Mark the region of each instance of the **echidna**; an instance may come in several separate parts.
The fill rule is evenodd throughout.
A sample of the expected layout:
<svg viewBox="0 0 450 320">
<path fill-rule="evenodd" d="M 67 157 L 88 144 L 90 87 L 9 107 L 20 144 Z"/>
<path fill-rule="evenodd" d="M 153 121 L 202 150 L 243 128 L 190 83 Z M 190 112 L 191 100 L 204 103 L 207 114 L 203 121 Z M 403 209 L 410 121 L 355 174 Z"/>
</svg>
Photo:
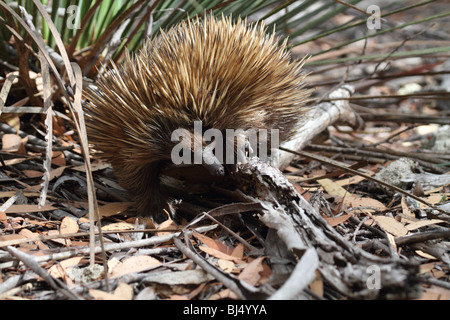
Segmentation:
<svg viewBox="0 0 450 320">
<path fill-rule="evenodd" d="M 111 163 L 118 181 L 134 198 L 138 212 L 159 222 L 168 218 L 163 209 L 168 209 L 167 199 L 160 190 L 160 174 L 162 169 L 173 162 L 171 156 L 173 149 L 179 142 L 171 139 L 173 131 L 181 128 L 193 133 L 194 121 L 201 121 L 203 131 L 214 128 L 224 133 L 228 129 L 256 129 L 278 130 L 279 141 L 283 142 L 292 135 L 299 120 L 306 110 L 304 106 L 310 92 L 303 87 L 305 76 L 301 71 L 303 61 L 293 62 L 286 48 L 286 40 L 281 45 L 275 35 L 266 35 L 266 29 L 262 24 L 250 25 L 240 19 L 235 23 L 229 18 L 208 17 L 181 23 L 152 39 L 147 40 L 136 55 L 127 54 L 123 63 L 119 66 L 114 65 L 99 78 L 96 89 L 88 90 L 86 111 L 88 116 L 87 126 L 90 141 L 105 160 Z M 203 148 L 206 144 L 202 137 L 193 134 L 183 142 L 191 147 L 199 141 Z M 223 174 L 223 168 L 220 164 L 212 167 L 216 174 Z"/>
</svg>

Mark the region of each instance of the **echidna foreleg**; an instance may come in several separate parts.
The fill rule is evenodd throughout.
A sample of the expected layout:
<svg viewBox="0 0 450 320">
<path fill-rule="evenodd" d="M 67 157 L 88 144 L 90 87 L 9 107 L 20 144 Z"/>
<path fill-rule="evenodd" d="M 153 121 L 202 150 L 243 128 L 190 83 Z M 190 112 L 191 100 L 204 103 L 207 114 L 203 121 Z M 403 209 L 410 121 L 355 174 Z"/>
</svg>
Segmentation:
<svg viewBox="0 0 450 320">
<path fill-rule="evenodd" d="M 168 214 L 172 213 L 168 202 L 168 198 L 162 190 L 160 181 L 161 163 L 154 163 L 134 171 L 134 175 L 126 175 L 126 177 L 117 176 L 123 188 L 127 189 L 135 202 L 135 206 L 137 210 L 138 215 L 143 216 L 151 216 L 155 222 L 160 223 L 168 219 Z M 125 172 L 125 170 L 116 170 L 120 172 Z"/>
</svg>

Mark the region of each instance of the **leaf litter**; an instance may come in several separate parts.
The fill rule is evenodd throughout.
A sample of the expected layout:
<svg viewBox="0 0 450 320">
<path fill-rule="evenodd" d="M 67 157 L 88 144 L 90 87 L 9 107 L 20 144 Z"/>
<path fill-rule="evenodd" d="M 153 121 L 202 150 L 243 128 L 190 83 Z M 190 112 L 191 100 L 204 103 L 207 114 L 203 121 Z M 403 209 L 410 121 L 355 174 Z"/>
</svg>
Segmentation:
<svg viewBox="0 0 450 320">
<path fill-rule="evenodd" d="M 256 203 L 245 202 L 254 184 L 245 184 L 240 193 L 218 192 L 211 200 L 214 204 L 193 201 L 192 215 L 177 222 L 170 220 L 158 226 L 147 220 L 145 229 L 135 230 L 140 221 L 134 217 L 131 201 L 115 182 L 111 167 L 98 159 L 90 158 L 90 167 L 84 165 L 85 133 L 66 118 L 67 106 L 57 105 L 53 117 L 53 152 L 46 150 L 45 134 L 49 122 L 34 116 L 33 125 L 23 125 L 15 112 L 2 119 L 1 179 L 0 236 L 0 298 L 5 299 L 195 299 L 231 299 L 289 297 L 286 290 L 293 281 L 298 285 L 304 280 L 304 287 L 294 297 L 310 299 L 336 299 L 355 298 L 339 283 L 333 282 L 326 268 L 319 267 L 310 243 L 293 230 L 296 226 L 282 213 L 270 221 L 266 199 Z M 330 166 L 304 157 L 297 158 L 283 171 L 298 193 L 315 208 L 328 226 L 340 237 L 338 241 L 363 250 L 354 252 L 377 261 L 395 262 L 400 258 L 418 267 L 417 278 L 421 291 L 414 299 L 450 299 L 450 235 L 448 210 L 449 184 L 449 165 L 450 155 L 447 150 L 432 150 L 428 142 L 441 139 L 433 122 L 443 119 L 442 100 L 422 100 L 418 96 L 398 98 L 396 94 L 406 95 L 420 83 L 420 87 L 434 88 L 438 85 L 427 76 L 407 82 L 401 77 L 396 78 L 404 84 L 392 83 L 387 78 L 369 86 L 370 79 L 359 81 L 356 93 L 367 96 L 352 101 L 353 108 L 366 123 L 366 128 L 357 131 L 338 125 L 329 128 L 327 137 L 310 144 L 306 150 L 332 158 L 372 176 L 403 158 L 412 159 L 413 169 L 406 175 L 397 175 L 397 186 L 444 210 L 436 211 L 391 188 L 374 188 L 366 178 L 351 172 L 337 171 Z M 40 205 L 44 158 L 51 159 L 45 205 Z M 339 78 L 331 69 L 312 75 L 312 81 L 319 82 Z M 89 194 L 94 186 L 102 226 L 99 230 Z M 415 61 L 405 60 L 414 69 L 432 70 L 427 57 Z M 12 81 L 13 71 L 1 80 L 5 92 L 21 84 Z M 404 69 L 394 58 L 385 71 L 395 74 Z M 328 256 L 320 252 L 327 250 L 318 239 L 316 253 L 324 266 Z M 32 76 L 41 95 L 45 91 L 41 73 Z M 344 263 L 353 257 L 333 255 L 334 263 Z M 418 115 L 423 118 L 426 113 L 431 123 L 423 123 L 406 115 Z M 11 106 L 19 108 L 27 103 L 21 99 L 13 99 Z M 434 57 L 435 66 L 440 66 L 448 56 Z M 342 277 L 342 282 L 359 285 L 358 280 Z M 360 298 L 380 297 L 361 290 Z M 356 67 L 351 70 L 371 75 L 371 71 Z M 375 44 L 369 42 L 365 50 L 377 50 Z M 226 193 L 229 197 L 221 204 L 218 196 Z M 318 91 L 323 94 L 331 88 L 324 85 Z M 379 104 L 368 97 L 379 94 Z M 311 272 L 297 272 L 309 266 Z M 360 274 L 355 269 L 350 275 L 356 277 Z M 91 240 L 101 238 L 103 245 Z M 407 283 L 398 291 L 408 290 Z M 137 230 L 143 238 L 135 239 Z M 427 173 L 425 180 L 417 175 Z M 70 84 L 75 87 L 76 76 Z M 185 197 L 185 204 L 193 197 Z M 438 81 L 444 82 L 444 73 Z M 394 298 L 405 297 L 398 293 Z"/>
</svg>

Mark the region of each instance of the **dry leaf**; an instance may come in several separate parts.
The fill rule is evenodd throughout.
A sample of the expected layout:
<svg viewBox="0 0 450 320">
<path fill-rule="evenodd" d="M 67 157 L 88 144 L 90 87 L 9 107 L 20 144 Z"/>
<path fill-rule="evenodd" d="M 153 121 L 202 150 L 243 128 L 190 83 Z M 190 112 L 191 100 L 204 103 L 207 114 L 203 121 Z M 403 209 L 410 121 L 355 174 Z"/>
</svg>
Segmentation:
<svg viewBox="0 0 450 320">
<path fill-rule="evenodd" d="M 243 281 L 244 281 L 253 286 L 256 286 L 261 278 L 261 274 L 260 274 L 264 269 L 262 265 L 264 257 L 260 257 L 253 260 L 249 263 L 248 264 L 239 275 L 238 278 Z"/>
<path fill-rule="evenodd" d="M 435 193 L 437 194 L 432 194 L 424 199 L 430 203 L 435 204 L 439 204 L 442 200 L 445 195 L 446 194 L 439 193 Z"/>
<path fill-rule="evenodd" d="M 436 263 L 434 262 L 430 263 L 422 264 L 418 267 L 420 267 L 420 269 L 419 273 L 422 274 L 426 273 L 431 272 L 431 270 L 435 267 Z"/>
<path fill-rule="evenodd" d="M 28 177 L 33 178 L 41 177 L 43 176 L 43 172 L 34 170 L 22 170 L 22 173 Z"/>
<path fill-rule="evenodd" d="M 192 234 L 199 240 L 209 247 L 217 250 L 228 255 L 232 254 L 232 249 L 227 246 L 221 241 L 218 239 L 213 239 L 202 234 L 196 233 Z"/>
<path fill-rule="evenodd" d="M 407 205 L 405 196 L 403 195 L 401 199 L 401 203 L 402 211 L 403 214 L 408 217 L 415 218 L 415 216 L 410 210 Z"/>
<path fill-rule="evenodd" d="M 419 299 L 420 300 L 447 300 L 447 302 L 450 298 L 450 290 L 444 288 L 433 286 L 429 287 L 431 288 L 424 288 L 424 291 Z"/>
<path fill-rule="evenodd" d="M 194 231 L 193 236 L 196 238 L 202 242 L 202 243 L 211 248 L 213 248 L 218 250 L 218 246 L 217 246 L 215 241 L 209 237 L 206 236 L 202 234 L 195 232 Z"/>
<path fill-rule="evenodd" d="M 309 202 L 311 199 L 311 195 L 306 188 L 304 188 L 301 186 L 297 184 L 294 184 L 294 188 L 296 189 L 298 193 L 302 195 L 305 200 Z"/>
<path fill-rule="evenodd" d="M 41 184 L 36 184 L 38 185 L 30 185 L 28 186 L 24 189 L 23 190 L 29 193 L 32 192 L 39 192 L 42 188 Z"/>
<path fill-rule="evenodd" d="M 337 217 L 333 217 L 323 216 L 323 218 L 333 227 L 340 224 L 340 223 L 344 222 L 350 218 L 352 216 L 348 214 L 345 214 Z"/>
<path fill-rule="evenodd" d="M 102 218 L 103 217 L 107 217 L 119 214 L 125 211 L 134 204 L 131 202 L 112 202 L 100 207 L 99 208 L 99 212 Z"/>
<path fill-rule="evenodd" d="M 39 236 L 39 234 L 31 231 L 27 229 L 22 229 L 19 233 L 19 234 L 24 236 L 27 238 L 35 238 Z M 45 250 L 49 249 L 47 245 L 46 245 L 41 241 L 35 241 L 35 242 L 39 248 L 39 249 L 44 250 Z"/>
<path fill-rule="evenodd" d="M 397 252 L 397 246 L 395 242 L 395 239 L 393 235 L 389 233 L 386 233 L 386 236 L 391 246 L 393 251 L 396 252 Z"/>
<path fill-rule="evenodd" d="M 113 257 L 107 261 L 107 266 L 110 273 L 116 266 L 117 266 L 121 264 L 120 260 L 115 257 Z"/>
<path fill-rule="evenodd" d="M 342 198 L 343 199 L 343 203 L 352 207 L 374 207 L 382 210 L 386 209 L 384 205 L 380 202 L 374 199 L 365 197 L 359 197 L 348 192 L 338 184 L 329 179 L 321 179 L 316 181 L 318 181 L 329 195 Z"/>
<path fill-rule="evenodd" d="M 183 295 L 174 294 L 169 296 L 169 300 L 189 300 L 189 298 L 187 296 Z"/>
<path fill-rule="evenodd" d="M 3 134 L 2 139 L 2 151 L 7 152 L 14 153 L 19 151 L 21 147 L 22 144 L 22 140 L 20 136 L 15 134 Z"/>
<path fill-rule="evenodd" d="M 119 300 L 132 300 L 133 296 L 133 287 L 125 283 L 119 281 L 118 285 L 114 293 L 115 298 Z"/>
<path fill-rule="evenodd" d="M 222 240 L 220 240 L 216 234 L 214 235 L 215 239 L 214 240 L 217 246 L 217 249 L 222 252 L 229 255 L 233 255 L 232 254 L 234 248 L 225 244 Z"/>
<path fill-rule="evenodd" d="M 59 263 L 54 265 L 50 268 L 48 270 L 49 274 L 56 278 L 62 278 L 66 277 L 66 269 L 70 267 L 77 266 L 79 263 L 83 258 L 84 257 L 75 257 L 60 261 Z"/>
<path fill-rule="evenodd" d="M 380 210 L 384 210 L 386 209 L 385 205 L 380 202 L 377 200 L 371 198 L 365 197 L 358 197 L 354 195 L 348 194 L 344 199 L 344 203 L 352 207 L 372 207 L 376 208 Z M 374 211 L 372 210 L 367 210 L 370 211 Z"/>
<path fill-rule="evenodd" d="M 52 151 L 52 156 L 51 163 L 58 166 L 65 166 L 66 164 L 64 153 L 61 151 Z"/>
<path fill-rule="evenodd" d="M 312 292 L 313 292 L 320 297 L 323 297 L 323 286 L 324 286 L 322 278 L 319 271 L 317 270 L 316 269 L 315 274 L 316 276 L 314 281 L 309 284 L 311 285 L 309 285 Z"/>
<path fill-rule="evenodd" d="M 231 256 L 241 259 L 243 258 L 244 252 L 244 245 L 241 243 L 239 243 L 233 250 L 231 254 Z"/>
<path fill-rule="evenodd" d="M 147 286 L 137 293 L 135 300 L 146 300 L 144 301 L 152 300 L 156 300 L 158 296 L 157 293 L 157 288 L 156 290 L 155 286 Z"/>
<path fill-rule="evenodd" d="M 338 196 L 343 198 L 348 194 L 347 190 L 343 188 L 339 185 L 333 182 L 332 180 L 328 179 L 320 179 L 316 181 L 325 189 L 325 190 L 329 195 L 334 196 Z"/>
<path fill-rule="evenodd" d="M 165 229 L 178 229 L 178 225 L 171 219 L 169 217 L 169 219 L 165 221 L 158 226 L 158 229 L 164 230 Z M 169 235 L 173 233 L 174 232 L 156 232 L 156 235 L 159 236 Z"/>
<path fill-rule="evenodd" d="M 427 220 L 424 220 L 410 223 L 404 227 L 409 231 L 414 230 L 420 228 L 424 226 L 440 223 L 445 222 L 445 221 L 438 219 L 431 219 Z"/>
<path fill-rule="evenodd" d="M 7 224 L 7 216 L 5 212 L 1 211 L 0 212 L 0 223 L 2 223 L 5 227 Z"/>
<path fill-rule="evenodd" d="M 201 269 L 196 269 L 192 270 L 179 271 L 163 273 L 150 274 L 144 278 L 144 282 L 147 284 L 151 283 L 155 283 L 163 285 L 167 285 L 167 287 L 171 291 L 165 295 L 173 294 L 175 290 L 179 294 L 184 294 L 192 291 L 190 290 L 186 291 L 188 285 L 199 285 L 205 282 L 210 281 L 215 279 L 203 270 Z"/>
<path fill-rule="evenodd" d="M 403 236 L 407 234 L 408 233 L 408 229 L 406 229 L 402 223 L 391 217 L 385 216 L 373 216 L 373 218 L 379 226 L 387 232 L 395 236 Z"/>
<path fill-rule="evenodd" d="M 113 268 L 110 275 L 111 278 L 114 278 L 122 276 L 126 274 L 144 271 L 149 269 L 162 263 L 158 260 L 149 256 L 142 255 L 140 256 L 134 256 L 126 259 L 120 264 Z"/>
<path fill-rule="evenodd" d="M 228 299 L 226 300 L 234 299 L 238 299 L 238 296 L 233 292 L 229 289 L 227 289 L 229 288 L 225 289 L 213 294 L 209 299 L 210 300 L 223 300 Z"/>
<path fill-rule="evenodd" d="M 199 249 L 208 254 L 217 258 L 231 261 L 235 261 L 237 264 L 240 260 L 240 259 L 236 257 L 226 254 L 216 249 L 208 247 L 202 245 L 198 247 L 200 248 Z"/>
<path fill-rule="evenodd" d="M 432 260 L 436 260 L 437 258 L 429 254 L 424 252 L 421 250 L 415 250 L 416 254 L 417 254 L 422 257 L 428 259 Z"/>
<path fill-rule="evenodd" d="M 261 279 L 260 277 L 259 283 L 260 285 L 264 284 L 269 281 L 272 275 L 272 271 L 270 267 L 267 264 L 263 262 L 262 265 L 263 270 L 260 273 Z"/>
<path fill-rule="evenodd" d="M 5 122 L 10 126 L 16 129 L 16 130 L 20 130 L 21 129 L 20 122 L 21 122 L 20 117 L 16 114 L 2 114 L 2 118 L 1 116 L 2 122 Z M 23 99 L 22 100 L 22 101 L 26 101 L 30 99 L 27 96 L 27 100 Z"/>
<path fill-rule="evenodd" d="M 218 265 L 223 271 L 227 273 L 231 273 L 233 270 L 235 266 L 235 265 L 232 261 L 221 259 L 219 259 L 217 263 L 218 263 Z"/>
<path fill-rule="evenodd" d="M 50 171 L 50 175 L 49 179 L 50 181 L 55 178 L 60 177 L 61 175 L 67 167 L 68 166 L 62 166 L 60 167 L 59 167 Z"/>
<path fill-rule="evenodd" d="M 437 279 L 444 278 L 447 276 L 446 270 L 444 271 L 445 270 L 440 270 L 433 268 L 430 272 L 433 277 Z"/>
<path fill-rule="evenodd" d="M 68 217 L 64 217 L 61 223 L 60 228 L 60 234 L 64 234 L 77 233 L 79 230 L 79 226 L 76 220 L 72 218 Z"/>
<path fill-rule="evenodd" d="M 51 241 L 61 244 L 65 246 L 70 246 L 71 244 L 71 243 L 70 239 L 60 238 L 52 238 Z M 50 230 L 46 233 L 50 236 L 62 235 L 61 234 L 58 230 L 57 230 Z"/>
<path fill-rule="evenodd" d="M 45 205 L 40 207 L 36 204 L 37 205 L 13 205 L 9 207 L 6 211 L 7 214 L 12 213 L 30 213 L 47 211 L 51 211 L 57 209 L 57 208 L 50 205 Z"/>
<path fill-rule="evenodd" d="M 0 194 L 0 198 L 9 198 L 15 196 L 17 193 L 17 191 L 1 191 Z M 25 193 L 23 194 L 27 197 L 38 197 L 39 195 L 39 193 Z"/>
<path fill-rule="evenodd" d="M 119 222 L 117 223 L 112 223 L 102 227 L 101 229 L 104 231 L 123 230 L 132 230 L 134 227 L 134 225 L 130 223 L 124 222 Z"/>
<path fill-rule="evenodd" d="M 270 272 L 267 271 L 263 262 L 264 256 L 259 258 L 255 259 L 248 264 L 241 273 L 238 277 L 239 279 L 248 283 L 254 286 L 259 283 L 263 283 L 267 281 L 270 277 Z M 224 299 L 238 299 L 237 295 L 229 289 L 225 289 L 215 294 L 210 297 L 211 300 Z"/>
<path fill-rule="evenodd" d="M 28 158 L 14 158 L 16 159 L 12 159 L 4 160 L 0 165 L 0 167 L 3 166 L 3 163 L 7 166 L 10 166 L 18 164 L 24 162 L 28 160 Z"/>
<path fill-rule="evenodd" d="M 92 172 L 102 170 L 110 167 L 112 166 L 108 163 L 101 161 L 97 161 L 93 163 L 92 164 Z M 83 165 L 79 165 L 81 166 L 76 166 L 72 168 L 72 170 L 81 171 L 81 172 L 85 172 L 85 166 Z"/>
<path fill-rule="evenodd" d="M 358 176 L 354 176 L 352 177 L 335 181 L 335 185 L 336 184 L 340 186 L 346 186 L 351 184 L 355 184 L 365 180 L 367 178 L 359 176 Z"/>
<path fill-rule="evenodd" d="M 0 242 L 6 241 L 10 241 L 22 239 L 26 239 L 27 237 L 23 235 L 17 234 L 8 234 L 4 235 L 0 235 Z"/>
<path fill-rule="evenodd" d="M 91 289 L 89 290 L 89 294 L 96 299 L 101 300 L 131 300 L 133 297 L 133 288 L 129 285 L 125 283 L 119 281 L 117 288 L 114 291 L 114 293 L 109 293 L 99 290 Z"/>
<path fill-rule="evenodd" d="M 299 171 L 297 170 L 299 169 L 291 166 L 287 166 L 287 167 L 283 170 L 291 173 Z"/>
</svg>

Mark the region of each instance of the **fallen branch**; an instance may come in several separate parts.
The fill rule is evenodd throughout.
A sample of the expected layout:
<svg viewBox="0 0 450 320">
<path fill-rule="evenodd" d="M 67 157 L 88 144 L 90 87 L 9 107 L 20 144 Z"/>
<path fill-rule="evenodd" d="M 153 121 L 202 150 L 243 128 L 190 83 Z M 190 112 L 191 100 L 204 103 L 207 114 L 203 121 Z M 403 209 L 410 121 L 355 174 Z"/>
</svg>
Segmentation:
<svg viewBox="0 0 450 320">
<path fill-rule="evenodd" d="M 346 85 L 332 92 L 328 97 L 335 99 L 340 98 L 345 99 L 328 102 L 324 102 L 319 104 L 309 111 L 303 118 L 304 120 L 298 124 L 299 129 L 294 137 L 280 146 L 292 150 L 302 150 L 312 139 L 323 131 L 329 126 L 337 122 L 346 123 L 355 128 L 361 127 L 363 122 L 355 112 L 350 107 L 349 102 L 346 98 L 350 97 L 354 90 L 353 87 Z M 288 166 L 296 156 L 287 152 L 277 150 L 273 150 L 272 165 L 282 170 Z"/>
<path fill-rule="evenodd" d="M 57 279 L 54 279 L 44 268 L 40 267 L 34 256 L 25 253 L 13 247 L 7 247 L 8 252 L 22 262 L 37 274 L 43 278 L 45 282 L 47 282 L 51 287 L 57 291 L 61 292 L 66 298 L 73 300 L 77 300 L 82 299 L 69 291 L 65 284 Z"/>
<path fill-rule="evenodd" d="M 236 177 L 238 185 L 253 187 L 246 191 L 249 201 L 263 201 L 266 207 L 270 205 L 274 211 L 278 212 L 285 219 L 289 218 L 292 224 L 291 229 L 295 231 L 307 250 L 313 250 L 318 257 L 318 269 L 326 284 L 341 295 L 345 297 L 357 299 L 377 299 L 382 298 L 393 299 L 416 298 L 420 295 L 421 289 L 418 277 L 419 266 L 403 260 L 392 258 L 382 258 L 364 251 L 345 239 L 323 219 L 321 215 L 302 197 L 280 171 L 254 158 L 244 165 L 240 166 Z M 280 237 L 297 257 L 299 255 L 286 238 Z M 296 280 L 305 283 L 306 275 L 294 273 L 290 277 L 301 277 Z M 271 228 L 278 228 L 275 224 L 268 223 L 271 219 L 262 218 L 261 221 Z M 310 264 L 309 272 L 313 271 L 315 264 Z M 310 282 L 315 278 L 308 277 Z M 284 233 L 279 228 L 278 233 Z"/>
<path fill-rule="evenodd" d="M 192 250 L 181 241 L 179 237 L 174 237 L 174 243 L 177 248 L 185 255 L 192 260 L 204 270 L 218 280 L 237 295 L 240 299 L 259 299 L 266 298 L 267 294 L 262 291 L 258 289 L 253 287 L 245 282 L 238 279 L 234 276 L 230 274 L 224 272 L 218 268 L 212 265 L 206 260 Z"/>
<path fill-rule="evenodd" d="M 260 219 L 267 226 L 276 230 L 278 235 L 286 245 L 288 249 L 292 251 L 298 259 L 297 263 L 289 278 L 276 293 L 275 293 L 268 299 L 275 300 L 289 300 L 298 298 L 302 292 L 315 278 L 315 271 L 318 267 L 319 263 L 317 252 L 313 249 L 306 246 L 304 242 L 296 231 L 293 223 L 289 216 L 280 208 L 274 209 L 270 203 L 263 203 L 264 207 L 264 213 Z"/>
</svg>

